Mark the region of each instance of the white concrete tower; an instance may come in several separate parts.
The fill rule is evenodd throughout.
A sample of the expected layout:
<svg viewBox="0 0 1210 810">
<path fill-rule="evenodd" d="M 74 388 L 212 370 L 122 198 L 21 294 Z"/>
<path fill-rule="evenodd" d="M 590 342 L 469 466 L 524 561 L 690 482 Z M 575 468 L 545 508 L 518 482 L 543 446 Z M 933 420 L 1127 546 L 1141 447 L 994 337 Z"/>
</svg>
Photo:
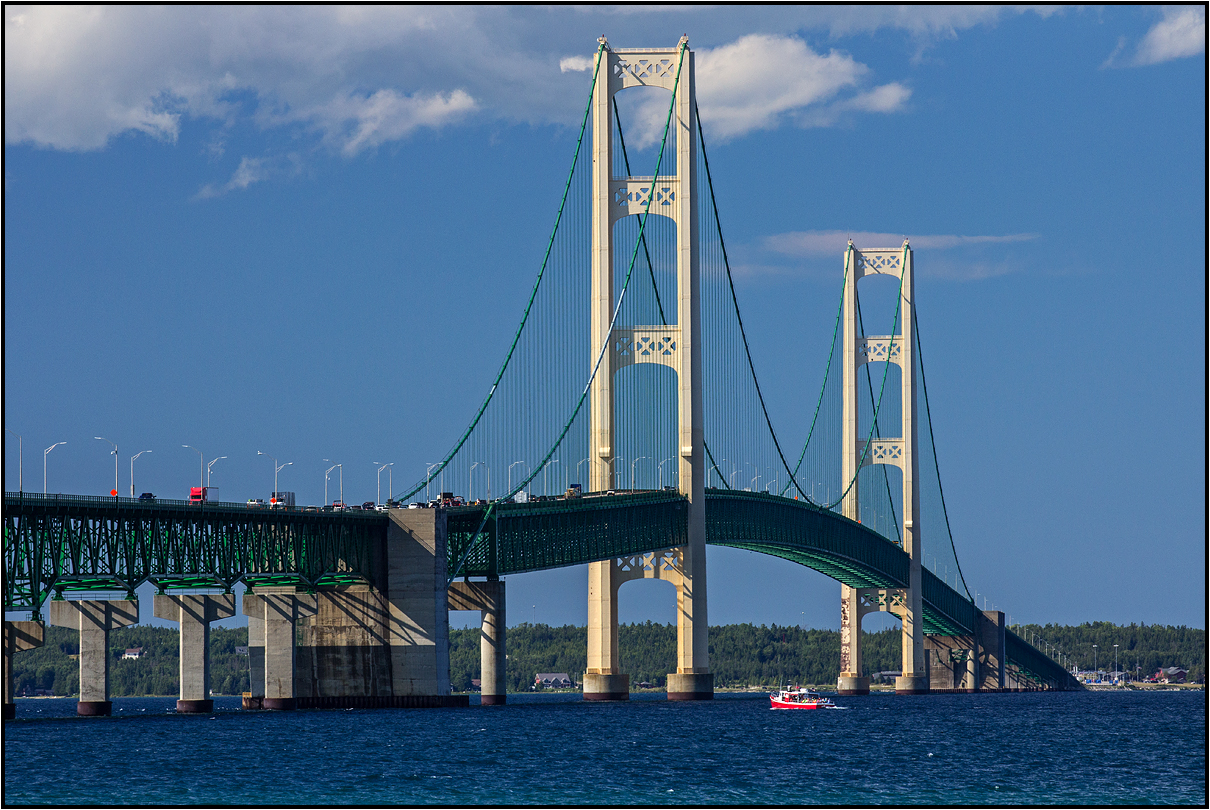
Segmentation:
<svg viewBox="0 0 1210 810">
<path fill-rule="evenodd" d="M 921 538 L 917 521 L 919 516 L 917 402 L 915 386 L 914 307 L 914 279 L 912 269 L 912 252 L 906 239 L 901 248 L 857 250 L 850 241 L 845 256 L 846 276 L 844 298 L 842 448 L 842 487 L 854 482 L 842 502 L 843 515 L 858 521 L 858 487 L 855 477 L 859 467 L 876 464 L 898 465 L 902 472 L 902 527 L 903 548 L 910 556 L 909 580 L 907 589 L 857 589 L 842 584 L 841 668 L 837 690 L 842 694 L 864 694 L 869 692 L 869 678 L 863 675 L 861 651 L 861 618 L 870 611 L 882 609 L 898 615 L 903 622 L 902 674 L 896 681 L 896 692 L 910 694 L 928 692 L 928 676 L 925 668 L 921 590 Z M 896 363 L 901 369 L 902 430 L 898 438 L 882 437 L 868 441 L 858 432 L 858 372 L 862 364 L 879 361 Z M 858 337 L 857 282 L 865 275 L 885 274 L 900 279 L 899 328 L 898 335 Z"/>
<path fill-rule="evenodd" d="M 678 378 L 679 488 L 688 498 L 688 545 L 656 554 L 664 563 L 652 567 L 647 576 L 671 581 L 678 591 L 678 672 L 668 674 L 669 699 L 707 699 L 713 696 L 707 645 L 703 405 L 701 364 L 700 271 L 698 252 L 696 126 L 694 57 L 685 37 L 672 49 L 611 49 L 602 36 L 603 51 L 592 105 L 594 147 L 593 168 L 591 363 L 595 364 L 600 347 L 608 342 L 605 358 L 592 386 L 590 408 L 591 491 L 614 489 L 616 449 L 614 376 L 621 367 L 634 363 L 659 363 L 673 368 Z M 677 323 L 666 325 L 617 324 L 609 331 L 615 305 L 613 225 L 622 217 L 642 215 L 650 200 L 650 215 L 669 217 L 676 225 L 677 273 Z M 613 95 L 630 87 L 654 87 L 675 91 L 674 109 L 664 165 L 675 155 L 675 172 L 653 177 L 616 177 L 613 173 Z M 629 560 L 610 560 L 589 565 L 587 670 L 584 679 L 584 699 L 617 700 L 629 697 L 629 677 L 620 671 L 617 640 L 617 589 L 632 577 Z"/>
</svg>

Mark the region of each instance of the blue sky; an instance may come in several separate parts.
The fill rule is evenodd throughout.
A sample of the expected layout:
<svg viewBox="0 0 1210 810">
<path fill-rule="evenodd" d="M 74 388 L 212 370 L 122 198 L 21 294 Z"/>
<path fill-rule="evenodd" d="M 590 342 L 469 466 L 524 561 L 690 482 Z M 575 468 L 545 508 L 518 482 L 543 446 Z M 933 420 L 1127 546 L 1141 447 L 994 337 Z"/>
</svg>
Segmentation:
<svg viewBox="0 0 1210 810">
<path fill-rule="evenodd" d="M 1205 7 L 1009 8 L 994 7 L 648 8 L 5 7 L 4 425 L 24 438 L 24 488 L 40 491 L 44 448 L 49 490 L 99 495 L 113 488 L 113 457 L 99 435 L 118 443 L 123 494 L 135 452 L 136 490 L 183 498 L 197 479 L 200 447 L 225 501 L 268 496 L 274 468 L 258 449 L 287 462 L 280 484 L 310 504 L 322 501 L 326 457 L 343 463 L 347 501 L 376 497 L 375 462 L 395 462 L 395 491 L 448 450 L 484 394 L 518 319 L 548 237 L 591 77 L 581 70 L 602 32 L 615 47 L 672 46 L 684 31 L 698 56 L 699 98 L 722 215 L 760 376 L 779 430 L 800 442 L 803 404 L 819 387 L 848 235 L 870 244 L 912 237 L 918 275 L 918 312 L 951 523 L 968 581 L 1016 621 L 1072 623 L 1100 620 L 1205 626 Z M 813 571 L 741 551 L 710 549 L 710 621 L 839 626 L 838 585 Z M 585 623 L 587 575 L 582 568 L 509 578 L 509 622 Z M 672 589 L 642 581 L 623 589 L 621 620 L 673 621 Z M 657 117 L 636 106 L 634 145 L 651 145 Z M 17 442 L 5 431 L 5 490 L 17 489 Z"/>
</svg>

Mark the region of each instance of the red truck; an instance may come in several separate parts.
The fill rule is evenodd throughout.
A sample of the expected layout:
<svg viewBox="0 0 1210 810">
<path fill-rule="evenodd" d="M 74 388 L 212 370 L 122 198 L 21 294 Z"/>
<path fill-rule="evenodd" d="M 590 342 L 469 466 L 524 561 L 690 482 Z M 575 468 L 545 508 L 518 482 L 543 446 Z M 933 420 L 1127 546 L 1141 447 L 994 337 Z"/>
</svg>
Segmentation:
<svg viewBox="0 0 1210 810">
<path fill-rule="evenodd" d="M 196 503 L 213 502 L 218 501 L 218 487 L 191 487 L 190 492 L 190 503 Z"/>
</svg>

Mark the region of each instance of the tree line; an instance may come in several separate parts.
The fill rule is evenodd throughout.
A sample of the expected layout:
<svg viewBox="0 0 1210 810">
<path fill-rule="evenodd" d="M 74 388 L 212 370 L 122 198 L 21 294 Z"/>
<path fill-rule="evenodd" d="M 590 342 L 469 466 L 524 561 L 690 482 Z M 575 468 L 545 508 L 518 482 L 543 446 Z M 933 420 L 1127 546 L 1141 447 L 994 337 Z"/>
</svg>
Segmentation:
<svg viewBox="0 0 1210 810">
<path fill-rule="evenodd" d="M 717 688 L 770 687 L 788 682 L 818 685 L 834 685 L 839 673 L 840 633 L 832 630 L 805 629 L 795 626 L 737 624 L 709 628 L 709 656 Z M 1162 667 L 1179 666 L 1188 670 L 1190 682 L 1206 682 L 1206 631 L 1194 628 L 1097 622 L 1077 626 L 1025 625 L 1012 629 L 1042 649 L 1059 649 L 1083 670 L 1093 668 L 1093 644 L 1097 645 L 1097 667 L 1108 672 L 1113 666 L 1114 644 L 1118 644 L 1118 662 L 1121 670 L 1149 675 Z M 176 628 L 136 626 L 110 632 L 110 693 L 113 697 L 178 695 L 179 691 L 179 632 Z M 507 629 L 506 687 L 510 692 L 531 691 L 537 672 L 563 672 L 580 685 L 586 665 L 587 628 L 524 623 Z M 44 646 L 14 656 L 15 694 L 36 694 L 38 689 L 62 696 L 78 694 L 78 633 L 70 629 L 47 626 Z M 620 669 L 630 675 L 632 687 L 645 682 L 664 689 L 668 673 L 676 671 L 676 626 L 649 622 L 619 626 Z M 236 695 L 249 690 L 248 656 L 235 654 L 236 646 L 247 646 L 248 630 L 244 628 L 212 628 L 210 636 L 211 687 L 215 695 Z M 480 632 L 476 628 L 450 631 L 450 678 L 453 691 L 470 691 L 480 672 Z M 901 635 L 896 627 L 863 635 L 863 663 L 867 674 L 901 669 Z M 137 659 L 122 659 L 125 649 L 142 646 L 144 655 Z"/>
</svg>

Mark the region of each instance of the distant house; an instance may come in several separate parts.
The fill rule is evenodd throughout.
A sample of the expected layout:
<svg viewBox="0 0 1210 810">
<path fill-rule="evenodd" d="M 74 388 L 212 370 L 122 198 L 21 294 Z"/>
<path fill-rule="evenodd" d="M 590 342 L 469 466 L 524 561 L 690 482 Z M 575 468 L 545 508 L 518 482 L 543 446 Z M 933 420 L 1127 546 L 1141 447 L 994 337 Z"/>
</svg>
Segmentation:
<svg viewBox="0 0 1210 810">
<path fill-rule="evenodd" d="M 481 691 L 481 679 L 471 679 L 471 691 Z"/>
<path fill-rule="evenodd" d="M 1161 668 L 1154 677 L 1159 683 L 1185 683 L 1188 675 L 1187 670 L 1177 666 Z"/>
<path fill-rule="evenodd" d="M 543 688 L 568 689 L 573 687 L 574 684 L 566 673 L 538 673 L 535 677 L 535 686 Z"/>
<path fill-rule="evenodd" d="M 242 655 L 246 656 L 249 655 L 249 650 L 248 646 L 235 646 L 235 655 Z"/>
<path fill-rule="evenodd" d="M 127 648 L 122 656 L 122 659 L 139 659 L 145 654 L 142 647 L 136 647 L 134 648 Z"/>
</svg>

